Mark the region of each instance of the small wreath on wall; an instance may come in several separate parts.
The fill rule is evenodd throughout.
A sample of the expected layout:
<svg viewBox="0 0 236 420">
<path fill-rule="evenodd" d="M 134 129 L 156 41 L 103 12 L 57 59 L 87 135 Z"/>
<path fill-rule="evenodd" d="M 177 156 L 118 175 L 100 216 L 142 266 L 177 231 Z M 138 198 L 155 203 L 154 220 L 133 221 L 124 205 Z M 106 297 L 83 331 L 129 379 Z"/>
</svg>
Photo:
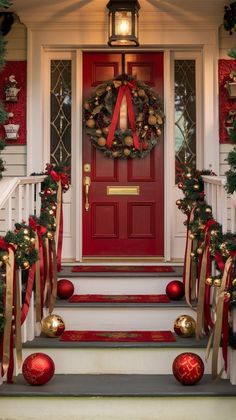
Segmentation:
<svg viewBox="0 0 236 420">
<path fill-rule="evenodd" d="M 102 151 L 105 156 L 113 158 L 143 158 L 149 153 L 156 144 L 162 132 L 161 128 L 164 121 L 164 116 L 162 103 L 158 94 L 151 88 L 147 85 L 137 80 L 133 76 L 123 75 L 98 86 L 92 94 L 84 104 L 84 120 L 87 134 L 89 135 L 93 146 Z M 122 108 L 123 122 L 121 121 L 120 112 Z"/>
</svg>

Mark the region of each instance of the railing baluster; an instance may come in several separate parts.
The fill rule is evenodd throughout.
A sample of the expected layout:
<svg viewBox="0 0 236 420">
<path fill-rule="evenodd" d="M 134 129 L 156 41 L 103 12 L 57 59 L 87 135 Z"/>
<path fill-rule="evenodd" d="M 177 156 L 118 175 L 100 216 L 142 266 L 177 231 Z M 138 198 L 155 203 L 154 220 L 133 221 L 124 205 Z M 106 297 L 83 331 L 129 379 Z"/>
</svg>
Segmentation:
<svg viewBox="0 0 236 420">
<path fill-rule="evenodd" d="M 36 184 L 36 198 L 35 196 L 36 202 L 36 207 L 35 205 L 36 211 L 36 215 L 38 216 L 40 215 L 41 203 L 41 199 L 40 195 L 41 189 L 41 182 Z"/>
<path fill-rule="evenodd" d="M 6 230 L 11 230 L 12 228 L 12 197 L 11 195 L 8 199 L 6 207 Z"/>
</svg>

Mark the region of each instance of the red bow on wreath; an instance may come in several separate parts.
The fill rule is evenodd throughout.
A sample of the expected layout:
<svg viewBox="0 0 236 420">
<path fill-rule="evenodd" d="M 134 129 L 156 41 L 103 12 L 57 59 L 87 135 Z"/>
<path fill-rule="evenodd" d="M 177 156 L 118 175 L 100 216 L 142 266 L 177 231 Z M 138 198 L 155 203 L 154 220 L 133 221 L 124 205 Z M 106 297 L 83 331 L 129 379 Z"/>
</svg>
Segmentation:
<svg viewBox="0 0 236 420">
<path fill-rule="evenodd" d="M 114 112 L 109 131 L 107 139 L 107 148 L 111 148 L 116 128 L 118 121 L 122 100 L 124 95 L 126 96 L 128 115 L 128 117 L 133 136 L 134 146 L 136 150 L 139 150 L 140 148 L 138 137 L 136 130 L 135 121 L 135 116 L 133 107 L 131 94 L 131 90 L 136 88 L 136 84 L 134 80 L 131 82 L 127 82 L 119 87 L 119 90 L 115 107 Z"/>
</svg>

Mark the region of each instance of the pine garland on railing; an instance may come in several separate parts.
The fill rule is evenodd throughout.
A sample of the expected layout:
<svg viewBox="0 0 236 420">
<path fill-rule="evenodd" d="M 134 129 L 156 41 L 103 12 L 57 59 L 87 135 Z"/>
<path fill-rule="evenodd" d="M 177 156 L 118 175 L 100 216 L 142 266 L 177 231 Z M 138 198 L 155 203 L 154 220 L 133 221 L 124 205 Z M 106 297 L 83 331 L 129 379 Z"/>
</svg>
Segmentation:
<svg viewBox="0 0 236 420">
<path fill-rule="evenodd" d="M 41 211 L 39 217 L 34 215 L 29 217 L 29 222 L 15 223 L 15 231 L 8 231 L 4 238 L 0 238 L 0 343 L 2 339 L 2 348 L 0 344 L 0 362 L 3 361 L 4 371 L 8 373 L 8 381 L 12 382 L 12 363 L 13 357 L 8 356 L 14 352 L 10 336 L 15 338 L 16 353 L 21 361 L 21 347 L 20 328 L 27 316 L 33 289 L 35 289 L 36 299 L 36 321 L 40 322 L 43 315 L 43 307 L 47 305 L 50 314 L 54 308 L 57 289 L 57 268 L 60 268 L 63 228 L 62 205 L 62 193 L 69 189 L 69 179 L 66 173 L 67 168 L 59 167 L 52 165 L 47 165 L 44 179 L 41 190 Z M 22 297 L 23 303 L 21 308 L 17 276 L 19 275 L 19 268 L 23 273 Z M 11 297 L 9 302 L 9 292 Z M 13 318 L 13 322 L 9 321 Z"/>
<path fill-rule="evenodd" d="M 210 333 L 210 340 L 213 344 L 212 372 L 214 377 L 218 376 L 217 365 L 219 348 L 222 341 L 222 349 L 225 366 L 225 370 L 227 370 L 227 347 L 229 343 L 229 332 L 228 311 L 230 307 L 236 304 L 236 234 L 223 234 L 221 224 L 214 219 L 211 206 L 205 201 L 204 187 L 202 175 L 216 175 L 207 171 L 191 171 L 190 168 L 183 168 L 182 178 L 178 185 L 185 195 L 183 199 L 177 200 L 176 204 L 187 217 L 185 224 L 187 227 L 186 246 L 184 266 L 184 275 L 185 295 L 187 303 L 191 306 L 194 299 L 197 303 L 197 316 L 196 337 L 199 339 Z M 211 290 L 212 285 L 215 289 L 213 296 L 215 301 L 211 302 Z M 214 270 L 212 262 L 215 266 Z"/>
<path fill-rule="evenodd" d="M 6 46 L 6 42 L 3 35 L 1 31 L 0 32 L 0 73 L 3 68 L 4 68 L 5 62 Z M 0 125 L 4 123 L 7 118 L 8 114 L 4 109 L 4 105 L 0 102 Z M 0 156 L 0 179 L 2 178 L 2 174 L 5 170 L 4 161 Z M 8 8 L 11 4 L 8 0 L 0 0 L 0 7 Z M 3 139 L 0 139 L 0 153 L 5 147 L 5 143 Z"/>
</svg>

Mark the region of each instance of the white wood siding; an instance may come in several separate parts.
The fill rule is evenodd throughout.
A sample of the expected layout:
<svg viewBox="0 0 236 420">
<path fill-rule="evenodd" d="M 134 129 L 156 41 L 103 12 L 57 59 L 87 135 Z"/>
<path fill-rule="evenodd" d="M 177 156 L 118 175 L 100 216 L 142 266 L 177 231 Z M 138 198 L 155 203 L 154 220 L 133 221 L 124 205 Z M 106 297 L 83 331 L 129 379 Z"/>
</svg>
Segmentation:
<svg viewBox="0 0 236 420">
<path fill-rule="evenodd" d="M 15 22 L 12 27 L 11 31 L 9 33 L 6 37 L 7 45 L 7 52 L 6 59 L 9 60 L 26 60 L 27 58 L 27 31 L 25 25 L 24 25 L 19 22 Z"/>
</svg>

